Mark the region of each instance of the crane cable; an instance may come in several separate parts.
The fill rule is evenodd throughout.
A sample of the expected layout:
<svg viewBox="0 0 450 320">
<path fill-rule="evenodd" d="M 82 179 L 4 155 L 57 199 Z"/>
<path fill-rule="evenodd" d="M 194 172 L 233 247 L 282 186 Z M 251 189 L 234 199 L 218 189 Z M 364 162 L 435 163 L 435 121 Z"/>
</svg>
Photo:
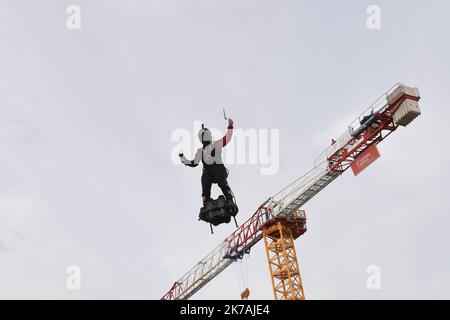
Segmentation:
<svg viewBox="0 0 450 320">
<path fill-rule="evenodd" d="M 241 298 L 244 299 L 243 294 L 247 300 L 250 290 L 249 292 L 249 279 L 248 266 L 247 261 L 244 261 L 244 259 L 248 259 L 245 254 L 239 261 L 236 261 L 237 263 L 235 267 L 235 274 L 237 282 L 238 290 L 240 290 L 241 294 Z"/>
</svg>

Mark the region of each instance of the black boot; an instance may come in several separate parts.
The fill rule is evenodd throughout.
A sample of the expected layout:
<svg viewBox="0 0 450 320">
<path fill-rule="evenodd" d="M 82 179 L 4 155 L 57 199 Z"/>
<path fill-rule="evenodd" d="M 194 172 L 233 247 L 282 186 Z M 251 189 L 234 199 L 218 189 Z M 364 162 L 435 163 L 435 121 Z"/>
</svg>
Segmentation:
<svg viewBox="0 0 450 320">
<path fill-rule="evenodd" d="M 233 197 L 232 196 L 228 196 L 230 197 L 227 197 L 226 205 L 228 209 L 229 214 L 234 217 L 238 212 L 238 208 L 235 202 Z"/>
</svg>

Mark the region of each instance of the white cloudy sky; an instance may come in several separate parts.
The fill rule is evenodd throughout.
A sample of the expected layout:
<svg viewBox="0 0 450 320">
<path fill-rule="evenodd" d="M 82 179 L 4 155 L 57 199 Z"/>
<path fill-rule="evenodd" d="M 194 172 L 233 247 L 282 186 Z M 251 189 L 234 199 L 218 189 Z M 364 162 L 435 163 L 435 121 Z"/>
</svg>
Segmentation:
<svg viewBox="0 0 450 320">
<path fill-rule="evenodd" d="M 200 200 L 200 168 L 193 170 L 171 163 L 171 133 L 178 128 L 191 129 L 195 120 L 205 121 L 210 127 L 224 128 L 220 105 L 225 107 L 240 129 L 280 129 L 280 169 L 277 175 L 261 176 L 259 165 L 229 165 L 231 185 L 240 203 L 240 222 L 251 215 L 260 202 L 312 167 L 313 161 L 334 136 L 345 130 L 346 122 L 367 107 L 381 93 L 398 81 L 420 88 L 422 115 L 407 128 L 401 128 L 380 146 L 381 158 L 357 178 L 349 171 L 306 205 L 309 231 L 296 242 L 307 299 L 450 298 L 450 258 L 448 254 L 450 216 L 449 189 L 450 179 L 448 131 L 450 72 L 449 1 L 224 1 L 124 0 L 118 1 L 0 0 L 0 282 L 0 298 L 160 298 L 179 277 L 235 229 L 232 224 L 222 226 L 211 236 L 207 225 L 196 221 Z M 214 299 L 237 299 L 243 287 L 239 274 L 243 269 L 253 298 L 272 299 L 272 292 L 262 242 L 243 263 L 233 265 L 193 298 Z M 66 7 L 74 3 L 81 7 L 82 27 L 78 32 L 66 29 Z M 82 286 L 78 292 L 66 289 L 66 267 L 73 264 L 81 266 Z M 366 29 L 366 8 L 373 3 L 381 8 L 381 31 Z M 366 268 L 372 264 L 381 267 L 381 290 L 366 289 Z"/>
</svg>

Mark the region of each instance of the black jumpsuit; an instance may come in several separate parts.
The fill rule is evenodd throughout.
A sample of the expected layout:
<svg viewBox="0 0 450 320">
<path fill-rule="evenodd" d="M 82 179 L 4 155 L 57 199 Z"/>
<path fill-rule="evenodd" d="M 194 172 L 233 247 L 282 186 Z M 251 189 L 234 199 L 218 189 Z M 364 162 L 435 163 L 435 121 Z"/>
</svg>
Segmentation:
<svg viewBox="0 0 450 320">
<path fill-rule="evenodd" d="M 192 167 L 196 167 L 201 160 L 203 164 L 203 171 L 201 179 L 202 187 L 202 197 L 204 203 L 211 199 L 211 188 L 213 183 L 217 184 L 226 198 L 231 199 L 234 197 L 227 181 L 228 171 L 224 165 L 221 156 L 222 148 L 225 147 L 230 140 L 233 132 L 233 127 L 229 126 L 225 135 L 222 139 L 214 142 L 204 143 L 203 147 L 197 150 L 194 160 L 188 160 L 183 156 L 181 160 L 186 165 Z"/>
</svg>

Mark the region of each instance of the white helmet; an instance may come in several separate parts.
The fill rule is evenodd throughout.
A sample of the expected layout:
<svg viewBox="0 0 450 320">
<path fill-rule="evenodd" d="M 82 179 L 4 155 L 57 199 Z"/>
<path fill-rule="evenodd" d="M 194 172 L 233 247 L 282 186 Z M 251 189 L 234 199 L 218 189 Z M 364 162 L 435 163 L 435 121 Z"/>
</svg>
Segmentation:
<svg viewBox="0 0 450 320">
<path fill-rule="evenodd" d="M 202 123 L 202 128 L 198 133 L 198 137 L 201 143 L 206 142 L 211 142 L 212 140 L 212 136 L 211 132 L 207 127 L 206 129 Z"/>
</svg>

